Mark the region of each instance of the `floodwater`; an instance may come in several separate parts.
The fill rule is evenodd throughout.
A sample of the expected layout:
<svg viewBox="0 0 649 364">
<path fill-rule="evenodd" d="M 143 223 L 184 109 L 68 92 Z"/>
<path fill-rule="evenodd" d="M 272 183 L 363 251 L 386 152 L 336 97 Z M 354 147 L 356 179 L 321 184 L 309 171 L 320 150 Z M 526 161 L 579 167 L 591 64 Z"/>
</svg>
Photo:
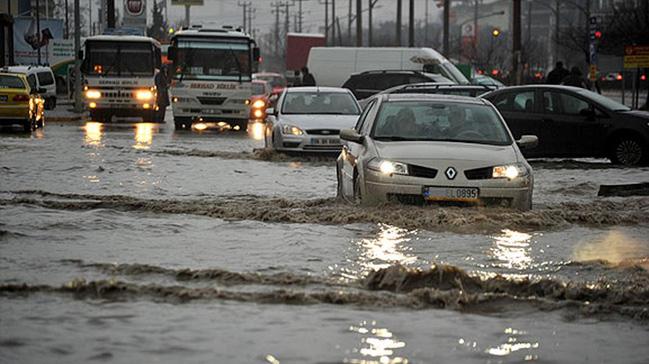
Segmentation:
<svg viewBox="0 0 649 364">
<path fill-rule="evenodd" d="M 335 174 L 333 158 L 276 155 L 263 150 L 257 126 L 246 132 L 215 129 L 175 132 L 172 124 L 83 122 L 78 124 L 50 124 L 30 135 L 0 130 L 0 363 L 92 362 L 235 363 L 429 363 L 592 362 L 649 363 L 649 197 L 597 198 L 598 185 L 648 181 L 649 168 L 617 168 L 602 160 L 534 160 L 535 178 L 534 210 L 524 213 L 504 209 L 396 206 L 365 208 L 339 203 L 335 198 Z"/>
</svg>

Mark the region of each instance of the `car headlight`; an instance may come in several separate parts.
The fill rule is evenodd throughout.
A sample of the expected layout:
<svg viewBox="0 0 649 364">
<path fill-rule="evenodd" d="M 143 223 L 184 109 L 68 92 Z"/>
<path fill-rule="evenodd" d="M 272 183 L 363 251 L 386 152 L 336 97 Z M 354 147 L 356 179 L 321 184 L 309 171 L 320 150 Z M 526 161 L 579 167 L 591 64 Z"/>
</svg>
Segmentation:
<svg viewBox="0 0 649 364">
<path fill-rule="evenodd" d="M 295 136 L 306 134 L 303 130 L 298 127 L 291 125 L 282 125 L 282 134 L 289 135 L 297 135 Z"/>
<path fill-rule="evenodd" d="M 528 174 L 528 170 L 524 165 L 520 164 L 514 164 L 510 165 L 505 165 L 497 166 L 493 167 L 492 172 L 492 178 L 506 178 L 511 180 L 515 178 L 524 176 Z"/>
<path fill-rule="evenodd" d="M 380 172 L 383 174 L 388 175 L 398 174 L 401 175 L 408 175 L 408 168 L 407 164 L 403 163 L 380 159 L 375 158 L 370 161 L 367 166 L 369 169 Z"/>
<path fill-rule="evenodd" d="M 87 99 L 97 99 L 101 98 L 101 92 L 98 90 L 88 89 L 85 94 Z"/>
<path fill-rule="evenodd" d="M 154 95 L 152 91 L 150 90 L 145 90 L 147 89 L 143 90 L 137 90 L 135 94 L 136 99 L 142 101 L 147 101 L 153 99 Z"/>
<path fill-rule="evenodd" d="M 259 109 L 265 108 L 266 104 L 264 100 L 260 99 L 258 99 L 252 103 L 252 108 Z"/>
</svg>

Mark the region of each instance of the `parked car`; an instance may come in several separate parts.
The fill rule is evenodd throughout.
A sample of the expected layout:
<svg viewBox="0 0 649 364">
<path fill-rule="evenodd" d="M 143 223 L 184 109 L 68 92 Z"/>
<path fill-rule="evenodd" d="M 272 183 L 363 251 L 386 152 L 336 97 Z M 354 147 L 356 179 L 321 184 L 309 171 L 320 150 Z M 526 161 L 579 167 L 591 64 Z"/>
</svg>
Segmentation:
<svg viewBox="0 0 649 364">
<path fill-rule="evenodd" d="M 337 162 L 338 196 L 346 200 L 373 203 L 391 201 L 422 204 L 430 202 L 493 205 L 528 210 L 532 207 L 533 177 L 531 168 L 518 148 L 532 148 L 537 140 L 535 136 L 525 136 L 515 142 L 502 117 L 492 105 L 483 99 L 448 95 L 392 94 L 388 95 L 377 95 L 364 110 L 355 128 L 341 130 L 340 138 L 346 141 Z"/>
<path fill-rule="evenodd" d="M 21 73 L 26 75 L 28 83 L 32 89 L 43 91 L 41 95 L 45 102 L 45 109 L 54 109 L 56 106 L 57 100 L 55 76 L 51 68 L 46 66 L 8 66 L 5 70 L 15 73 Z"/>
<path fill-rule="evenodd" d="M 266 147 L 285 152 L 340 152 L 341 142 L 339 135 L 340 129 L 352 127 L 356 122 L 361 111 L 357 101 L 349 90 L 341 88 L 317 87 L 293 87 L 285 89 L 280 97 L 275 108 L 271 108 L 267 110 L 265 141 Z"/>
<path fill-rule="evenodd" d="M 432 48 L 382 47 L 314 47 L 310 49 L 307 65 L 310 71 L 314 76 L 320 86 L 340 87 L 351 74 L 372 70 L 384 69 L 389 70 L 408 70 L 438 74 L 458 84 L 469 84 L 469 81 L 459 69 L 445 57 Z"/>
<path fill-rule="evenodd" d="M 440 75 L 436 74 L 425 73 L 417 71 L 405 71 L 397 70 L 393 71 L 385 70 L 380 70 L 376 71 L 367 71 L 351 75 L 351 77 L 341 86 L 351 90 L 358 100 L 364 99 L 384 90 L 401 85 L 428 82 L 433 82 L 437 84 L 453 84 L 455 83 Z"/>
<path fill-rule="evenodd" d="M 580 88 L 556 85 L 530 85 L 526 86 L 502 88 L 482 96 L 492 102 L 503 116 L 515 137 L 525 134 L 533 134 L 538 136 L 539 144 L 537 148 L 525 151 L 525 157 L 561 157 L 565 158 L 588 157 L 607 157 L 614 163 L 626 165 L 645 165 L 649 163 L 649 112 L 632 110 L 626 106 L 596 93 Z"/>
<path fill-rule="evenodd" d="M 471 79 L 471 84 L 476 85 L 481 85 L 489 87 L 493 89 L 496 89 L 501 88 L 506 86 L 500 81 L 492 77 L 485 75 L 477 75 Z"/>
<path fill-rule="evenodd" d="M 444 84 L 427 82 L 425 83 L 407 84 L 393 87 L 380 92 L 379 94 L 440 94 L 464 96 L 475 97 L 486 93 L 494 89 L 488 86 L 472 85 Z M 359 104 L 364 108 L 371 99 L 371 96 L 370 98 L 359 100 Z"/>
<path fill-rule="evenodd" d="M 0 125 L 11 125 L 18 124 L 22 126 L 26 132 L 31 131 L 38 127 L 43 127 L 44 121 L 44 99 L 38 94 L 44 90 L 30 88 L 27 78 L 24 74 L 18 73 L 0 72 Z"/>
</svg>

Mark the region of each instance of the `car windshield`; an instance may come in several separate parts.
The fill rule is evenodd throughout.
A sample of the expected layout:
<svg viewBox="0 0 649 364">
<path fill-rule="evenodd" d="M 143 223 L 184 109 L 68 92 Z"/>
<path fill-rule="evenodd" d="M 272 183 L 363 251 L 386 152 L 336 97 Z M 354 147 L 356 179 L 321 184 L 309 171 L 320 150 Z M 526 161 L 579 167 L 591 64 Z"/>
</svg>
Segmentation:
<svg viewBox="0 0 649 364">
<path fill-rule="evenodd" d="M 154 72 L 154 63 L 153 48 L 150 42 L 133 42 L 89 41 L 86 45 L 87 51 L 86 66 L 86 70 L 89 75 L 120 76 L 124 77 L 141 76 L 152 76 Z"/>
<path fill-rule="evenodd" d="M 264 84 L 255 82 L 253 82 L 252 85 L 252 94 L 255 95 L 264 95 L 266 92 L 266 88 L 265 90 Z"/>
<path fill-rule="evenodd" d="M 0 89 L 24 89 L 25 87 L 24 83 L 23 82 L 20 78 L 16 76 L 6 75 L 0 75 Z"/>
<path fill-rule="evenodd" d="M 282 114 L 329 114 L 352 115 L 359 115 L 360 111 L 355 102 L 352 95 L 345 92 L 290 92 L 286 94 L 282 107 Z"/>
<path fill-rule="evenodd" d="M 177 44 L 177 56 L 175 62 L 174 78 L 189 80 L 241 81 L 251 81 L 250 45 L 248 40 L 241 40 L 233 39 L 229 40 L 217 39 L 180 39 Z"/>
<path fill-rule="evenodd" d="M 383 104 L 374 125 L 373 138 L 377 140 L 388 141 L 402 141 L 406 140 L 419 141 L 438 141 L 461 142 L 498 145 L 510 145 L 512 141 L 503 122 L 493 108 L 487 105 L 452 102 L 426 101 L 391 101 Z"/>
<path fill-rule="evenodd" d="M 612 111 L 629 111 L 632 109 L 628 107 L 611 99 L 591 91 L 583 89 L 580 89 L 576 92 L 598 103 L 608 109 Z"/>
<path fill-rule="evenodd" d="M 268 81 L 272 88 L 279 87 L 285 87 L 286 85 L 286 80 L 280 76 L 268 75 L 258 75 L 254 78 L 261 80 Z"/>
</svg>

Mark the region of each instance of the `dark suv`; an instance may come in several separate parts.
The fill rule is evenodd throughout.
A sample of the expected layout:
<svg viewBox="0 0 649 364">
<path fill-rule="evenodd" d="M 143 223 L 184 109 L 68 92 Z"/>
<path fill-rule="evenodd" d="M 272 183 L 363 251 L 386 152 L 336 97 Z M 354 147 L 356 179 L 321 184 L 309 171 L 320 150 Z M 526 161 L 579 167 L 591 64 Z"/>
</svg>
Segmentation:
<svg viewBox="0 0 649 364">
<path fill-rule="evenodd" d="M 386 89 L 401 85 L 407 84 L 427 82 L 433 82 L 439 84 L 455 84 L 452 81 L 440 75 L 436 74 L 404 70 L 388 71 L 385 70 L 381 71 L 367 71 L 353 75 L 341 86 L 351 90 L 358 100 L 364 99 Z"/>
</svg>

